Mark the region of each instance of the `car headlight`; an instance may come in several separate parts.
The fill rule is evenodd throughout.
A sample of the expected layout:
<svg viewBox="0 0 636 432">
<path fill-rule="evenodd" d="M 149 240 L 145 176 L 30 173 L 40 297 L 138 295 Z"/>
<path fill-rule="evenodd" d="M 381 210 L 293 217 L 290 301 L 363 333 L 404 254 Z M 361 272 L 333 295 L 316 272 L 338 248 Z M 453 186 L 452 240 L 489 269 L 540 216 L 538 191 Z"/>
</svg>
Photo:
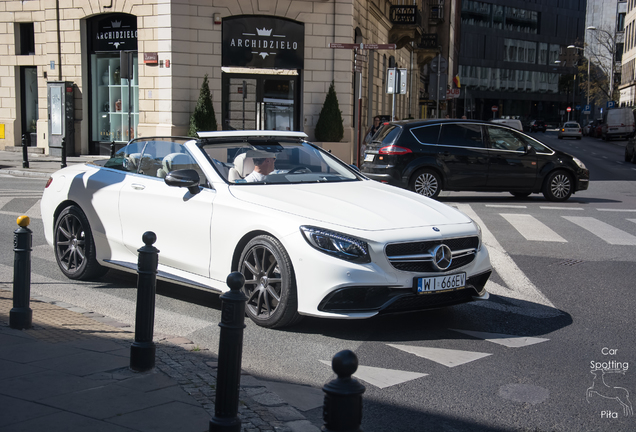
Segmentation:
<svg viewBox="0 0 636 432">
<path fill-rule="evenodd" d="M 582 161 L 575 157 L 573 157 L 573 161 L 577 164 L 578 167 L 582 169 L 586 169 L 586 167 L 584 163 Z"/>
<path fill-rule="evenodd" d="M 369 263 L 371 260 L 368 249 L 368 245 L 365 241 L 337 232 L 310 226 L 301 226 L 300 229 L 305 239 L 311 246 L 320 251 L 329 255 L 348 261 L 358 263 Z"/>
<path fill-rule="evenodd" d="M 477 235 L 479 240 L 479 243 L 477 248 L 478 252 L 481 248 L 482 246 L 482 230 L 479 224 L 473 220 L 471 219 L 477 231 Z"/>
</svg>

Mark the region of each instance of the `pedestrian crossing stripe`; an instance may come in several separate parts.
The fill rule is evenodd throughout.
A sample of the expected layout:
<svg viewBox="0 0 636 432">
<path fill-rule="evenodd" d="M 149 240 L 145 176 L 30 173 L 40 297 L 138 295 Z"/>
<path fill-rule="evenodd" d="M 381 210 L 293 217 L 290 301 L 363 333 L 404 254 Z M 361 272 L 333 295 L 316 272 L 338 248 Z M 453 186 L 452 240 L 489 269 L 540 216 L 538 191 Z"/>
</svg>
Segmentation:
<svg viewBox="0 0 636 432">
<path fill-rule="evenodd" d="M 423 377 L 429 374 L 406 371 L 389 369 L 359 365 L 353 376 L 370 384 L 381 389 L 385 388 Z M 331 367 L 331 361 L 320 360 L 320 362 Z"/>
<path fill-rule="evenodd" d="M 561 313 L 547 297 L 533 284 L 500 244 L 481 219 L 468 204 L 457 204 L 457 208 L 482 227 L 482 240 L 488 249 L 492 267 L 502 279 L 506 286 L 499 285 L 489 280 L 486 286 L 487 292 L 505 297 L 506 305 L 490 301 L 473 302 L 471 305 L 487 307 L 539 318 L 547 318 L 561 315 Z"/>
<path fill-rule="evenodd" d="M 523 237 L 530 241 L 564 242 L 568 241 L 559 235 L 554 231 L 534 217 L 527 214 L 501 214 Z"/>
<path fill-rule="evenodd" d="M 533 337 L 522 337 L 511 335 L 496 333 L 481 332 L 457 329 L 449 329 L 449 330 L 461 333 L 490 342 L 505 346 L 509 348 L 516 348 L 523 347 L 548 341 L 550 339 Z"/>
<path fill-rule="evenodd" d="M 565 219 L 583 228 L 611 245 L 636 245 L 636 236 L 635 236 L 592 217 L 561 216 Z"/>
<path fill-rule="evenodd" d="M 476 352 L 457 350 L 437 348 L 414 346 L 388 344 L 387 345 L 405 352 L 413 354 L 419 357 L 425 358 L 448 367 L 455 367 L 467 363 L 492 355 L 491 353 L 486 353 Z"/>
</svg>

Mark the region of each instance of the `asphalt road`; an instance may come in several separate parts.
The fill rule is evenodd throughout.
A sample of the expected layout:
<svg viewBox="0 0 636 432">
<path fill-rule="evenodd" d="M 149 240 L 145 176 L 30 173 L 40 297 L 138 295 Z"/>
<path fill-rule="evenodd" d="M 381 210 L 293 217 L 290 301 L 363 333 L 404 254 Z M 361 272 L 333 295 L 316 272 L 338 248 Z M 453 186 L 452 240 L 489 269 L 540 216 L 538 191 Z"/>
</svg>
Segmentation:
<svg viewBox="0 0 636 432">
<path fill-rule="evenodd" d="M 353 349 L 361 363 L 356 375 L 365 386 L 363 426 L 364 431 L 467 430 L 546 430 L 573 431 L 636 430 L 635 416 L 626 416 L 620 400 L 625 391 L 636 392 L 634 325 L 636 258 L 636 166 L 623 162 L 623 142 L 607 143 L 593 139 L 559 141 L 554 133 L 534 134 L 545 143 L 580 157 L 591 170 L 592 186 L 564 203 L 549 203 L 539 194 L 520 201 L 507 194 L 443 193 L 439 200 L 462 209 L 481 223 L 495 271 L 488 287 L 492 300 L 447 309 L 357 321 L 337 321 L 306 318 L 296 327 L 282 331 L 262 329 L 248 322 L 245 332 L 243 368 L 259 378 L 309 386 L 304 414 L 318 425 L 322 425 L 319 388 L 334 377 L 327 363 L 341 349 Z M 0 279 L 8 282 L 12 276 L 12 237 L 17 215 L 31 212 L 34 237 L 32 290 L 130 323 L 134 318 L 136 276 L 112 271 L 95 283 L 67 281 L 58 269 L 51 249 L 43 243 L 41 219 L 37 219 L 37 201 L 45 181 L 2 177 L 0 191 L 0 267 Z M 159 282 L 155 331 L 186 336 L 201 347 L 217 351 L 220 301 L 216 295 Z"/>
</svg>

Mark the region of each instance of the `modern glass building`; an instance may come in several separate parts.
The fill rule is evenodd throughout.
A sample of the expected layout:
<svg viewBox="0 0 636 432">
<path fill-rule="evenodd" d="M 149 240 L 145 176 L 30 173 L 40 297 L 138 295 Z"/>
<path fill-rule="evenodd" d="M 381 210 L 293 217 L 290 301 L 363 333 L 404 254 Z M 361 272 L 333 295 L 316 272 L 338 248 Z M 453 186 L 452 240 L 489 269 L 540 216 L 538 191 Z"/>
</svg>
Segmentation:
<svg viewBox="0 0 636 432">
<path fill-rule="evenodd" d="M 461 14 L 461 46 L 459 60 L 459 73 L 463 89 L 467 89 L 461 97 L 459 112 L 463 109 L 469 118 L 486 119 L 497 117 L 519 118 L 528 121 L 539 118 L 555 124 L 563 120 L 563 114 L 569 106 L 573 111 L 585 103 L 572 78 L 575 72 L 576 52 L 570 53 L 566 46 L 582 43 L 586 24 L 586 0 L 491 0 L 485 1 L 463 0 Z"/>
</svg>

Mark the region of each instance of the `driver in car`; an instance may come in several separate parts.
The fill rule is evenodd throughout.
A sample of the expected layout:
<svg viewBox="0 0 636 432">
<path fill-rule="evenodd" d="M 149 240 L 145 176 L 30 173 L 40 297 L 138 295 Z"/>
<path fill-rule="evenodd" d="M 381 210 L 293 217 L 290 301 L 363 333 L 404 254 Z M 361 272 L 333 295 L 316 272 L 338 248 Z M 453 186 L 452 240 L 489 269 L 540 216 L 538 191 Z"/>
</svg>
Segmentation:
<svg viewBox="0 0 636 432">
<path fill-rule="evenodd" d="M 267 158 L 254 158 L 253 160 L 255 167 L 253 171 L 243 179 L 247 182 L 259 182 L 264 180 L 267 175 L 274 171 L 275 167 L 275 157 L 269 157 Z"/>
</svg>

